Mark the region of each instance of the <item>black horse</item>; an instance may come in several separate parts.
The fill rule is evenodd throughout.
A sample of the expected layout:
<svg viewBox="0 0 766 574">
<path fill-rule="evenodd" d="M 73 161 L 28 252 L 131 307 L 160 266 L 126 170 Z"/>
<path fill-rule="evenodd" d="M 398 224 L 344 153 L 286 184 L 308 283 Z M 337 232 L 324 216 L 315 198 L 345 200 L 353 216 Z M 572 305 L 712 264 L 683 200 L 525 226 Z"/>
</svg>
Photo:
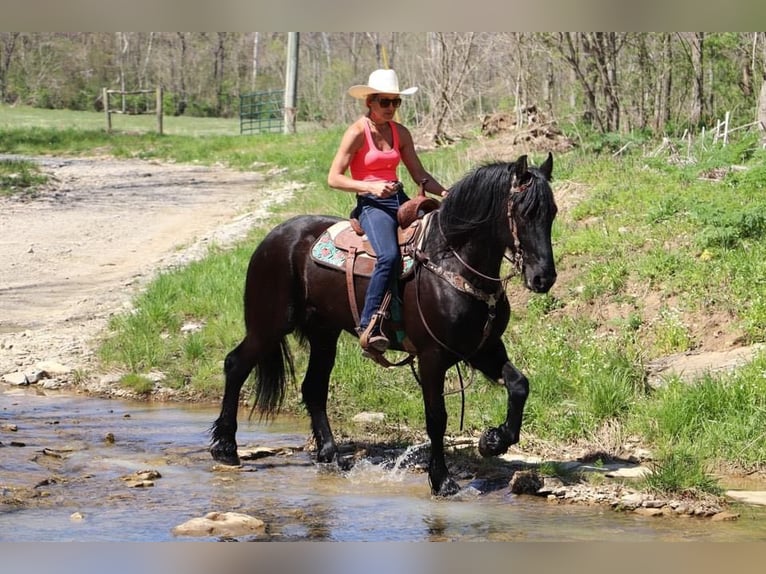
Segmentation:
<svg viewBox="0 0 766 574">
<path fill-rule="evenodd" d="M 426 427 L 431 444 L 428 476 L 433 494 L 448 497 L 461 489 L 449 475 L 444 454 L 444 438 L 447 422 L 444 394 L 445 373 L 461 360 L 507 388 L 507 419 L 497 427 L 484 430 L 478 447 L 484 457 L 501 454 L 519 440 L 523 411 L 529 390 L 528 379 L 510 362 L 501 337 L 509 321 L 510 309 L 500 272 L 505 255 L 509 254 L 529 290 L 545 294 L 557 280 L 550 234 L 557 210 L 550 185 L 554 160 L 550 154 L 539 168 L 528 166 L 526 155 L 513 162 L 498 162 L 476 168 L 453 186 L 428 223 L 411 278 L 401 282 L 401 323 L 415 353 L 425 406 Z M 225 357 L 225 387 L 220 414 L 211 429 L 211 453 L 214 459 L 225 464 L 240 464 L 235 437 L 240 390 L 252 370 L 256 369 L 255 406 L 265 416 L 277 412 L 283 402 L 286 380 L 295 374 L 286 335 L 294 332 L 311 347 L 308 365 L 301 389 L 303 402 L 309 414 L 319 463 L 333 462 L 338 451 L 326 413 L 329 381 L 336 357 L 338 339 L 342 331 L 355 335 L 355 323 L 346 292 L 345 274 L 313 262 L 309 252 L 319 236 L 340 219 L 327 216 L 306 215 L 293 218 L 275 227 L 253 252 L 247 272 L 244 297 L 245 338 Z M 363 301 L 367 281 L 357 280 L 357 301 Z M 392 348 L 401 348 L 392 335 Z"/>
</svg>

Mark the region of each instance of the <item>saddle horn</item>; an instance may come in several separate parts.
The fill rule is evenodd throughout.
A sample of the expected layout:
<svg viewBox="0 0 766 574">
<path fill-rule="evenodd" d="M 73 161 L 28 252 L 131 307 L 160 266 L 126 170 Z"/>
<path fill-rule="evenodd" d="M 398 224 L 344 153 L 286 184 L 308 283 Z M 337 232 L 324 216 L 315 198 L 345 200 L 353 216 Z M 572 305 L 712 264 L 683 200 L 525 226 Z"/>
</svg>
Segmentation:
<svg viewBox="0 0 766 574">
<path fill-rule="evenodd" d="M 418 193 L 415 197 L 406 202 L 400 206 L 397 213 L 397 217 L 399 224 L 403 229 L 407 228 L 418 219 L 420 219 L 428 212 L 438 209 L 440 204 L 437 200 L 426 196 L 425 186 L 429 180 L 424 178 L 420 183 Z"/>
</svg>

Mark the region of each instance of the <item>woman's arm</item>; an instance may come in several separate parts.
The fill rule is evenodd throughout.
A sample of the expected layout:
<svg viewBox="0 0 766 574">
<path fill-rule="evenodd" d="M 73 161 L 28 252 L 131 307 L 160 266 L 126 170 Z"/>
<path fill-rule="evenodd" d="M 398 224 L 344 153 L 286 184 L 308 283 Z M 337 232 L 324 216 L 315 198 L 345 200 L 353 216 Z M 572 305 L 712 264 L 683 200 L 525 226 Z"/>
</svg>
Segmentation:
<svg viewBox="0 0 766 574">
<path fill-rule="evenodd" d="M 423 180 L 427 180 L 424 187 L 427 192 L 437 195 L 443 196 L 447 196 L 447 190 L 429 173 L 424 168 L 417 154 L 412 137 L 408 129 L 404 126 L 400 124 L 395 124 L 399 132 L 400 152 L 401 158 L 413 180 L 419 185 Z"/>
</svg>

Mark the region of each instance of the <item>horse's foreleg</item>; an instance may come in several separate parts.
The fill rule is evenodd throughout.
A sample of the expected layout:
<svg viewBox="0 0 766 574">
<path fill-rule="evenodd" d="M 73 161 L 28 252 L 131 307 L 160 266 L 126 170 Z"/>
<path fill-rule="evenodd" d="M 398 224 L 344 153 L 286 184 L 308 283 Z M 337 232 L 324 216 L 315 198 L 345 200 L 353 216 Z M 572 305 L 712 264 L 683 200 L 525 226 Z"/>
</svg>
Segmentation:
<svg viewBox="0 0 766 574">
<path fill-rule="evenodd" d="M 506 350 L 499 338 L 494 345 L 486 345 L 481 353 L 472 359 L 471 364 L 492 380 L 501 381 L 507 392 L 507 413 L 505 421 L 499 426 L 487 429 L 483 432 L 479 442 L 479 452 L 483 457 L 495 456 L 506 452 L 509 446 L 519 441 L 524 407 L 529 393 L 529 382 L 525 375 L 514 366 L 508 359 Z"/>
<path fill-rule="evenodd" d="M 483 457 L 495 456 L 506 452 L 509 446 L 519 442 L 524 407 L 529 393 L 529 386 L 528 379 L 511 362 L 506 362 L 502 370 L 502 378 L 508 394 L 507 405 L 507 413 L 505 422 L 498 427 L 487 429 L 480 438 L 479 445 L 479 452 Z"/>
<path fill-rule="evenodd" d="M 447 425 L 447 413 L 443 394 L 445 370 L 437 367 L 432 367 L 427 359 L 421 355 L 419 359 L 420 374 L 425 410 L 426 428 L 431 444 L 431 449 L 428 472 L 429 481 L 433 495 L 441 496 L 450 496 L 456 494 L 460 489 L 459 485 L 450 477 L 446 462 L 444 450 L 444 437 Z"/>
<path fill-rule="evenodd" d="M 237 451 L 237 446 L 235 437 L 237 429 L 237 413 L 241 388 L 252 370 L 255 363 L 251 354 L 247 352 L 246 339 L 226 356 L 224 364 L 225 386 L 220 415 L 213 424 L 211 429 L 212 441 L 210 450 L 211 454 L 216 461 L 229 465 L 239 465 L 240 461 Z"/>
<path fill-rule="evenodd" d="M 326 409 L 330 375 L 335 362 L 339 332 L 331 332 L 323 331 L 310 334 L 309 339 L 311 350 L 305 377 L 301 387 L 304 404 L 311 419 L 312 430 L 317 449 L 317 462 L 328 463 L 334 460 L 338 451 L 328 419 Z"/>
</svg>

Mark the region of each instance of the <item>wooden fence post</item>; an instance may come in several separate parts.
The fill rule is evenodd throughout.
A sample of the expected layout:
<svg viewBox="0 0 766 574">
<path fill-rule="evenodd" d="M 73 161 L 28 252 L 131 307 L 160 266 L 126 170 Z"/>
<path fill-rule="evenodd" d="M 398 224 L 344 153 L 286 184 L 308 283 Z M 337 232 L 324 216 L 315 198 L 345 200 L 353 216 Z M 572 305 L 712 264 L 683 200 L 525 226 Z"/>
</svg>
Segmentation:
<svg viewBox="0 0 766 574">
<path fill-rule="evenodd" d="M 109 107 L 109 94 L 107 88 L 102 88 L 102 97 L 105 115 L 106 116 L 107 132 L 111 133 L 112 129 L 111 120 L 111 115 Z"/>
<path fill-rule="evenodd" d="M 156 108 L 157 120 L 158 132 L 161 136 L 163 133 L 163 90 L 161 86 L 158 86 L 156 90 Z"/>
</svg>

